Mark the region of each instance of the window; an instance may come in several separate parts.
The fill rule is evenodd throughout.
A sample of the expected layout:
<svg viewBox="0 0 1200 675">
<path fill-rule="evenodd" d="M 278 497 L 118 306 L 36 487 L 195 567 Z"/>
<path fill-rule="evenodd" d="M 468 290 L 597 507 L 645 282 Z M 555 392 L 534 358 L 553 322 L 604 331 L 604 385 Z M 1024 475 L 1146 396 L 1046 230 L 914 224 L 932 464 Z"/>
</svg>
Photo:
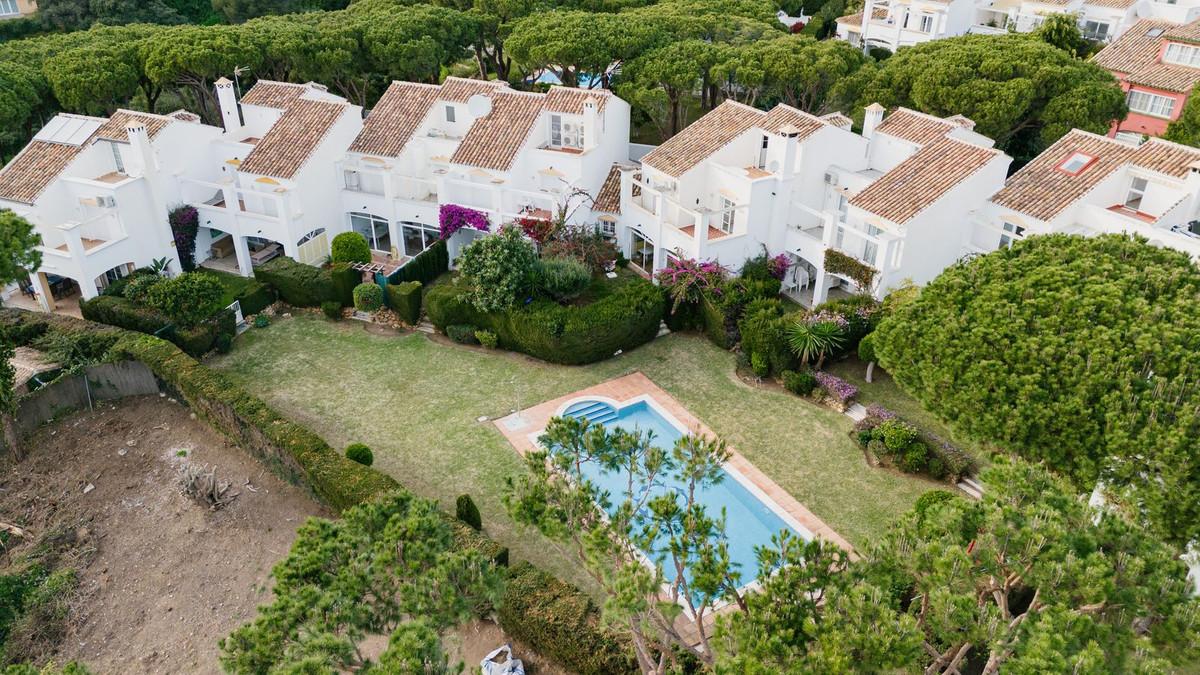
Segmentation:
<svg viewBox="0 0 1200 675">
<path fill-rule="evenodd" d="M 119 144 L 115 142 L 110 142 L 110 147 L 113 155 L 116 171 L 120 173 L 125 173 L 125 168 L 122 157 Z M 4 0 L 0 0 L 1 4 Z"/>
<path fill-rule="evenodd" d="M 1128 98 L 1129 110 L 1158 117 L 1169 118 L 1174 110 L 1175 99 L 1168 97 L 1140 91 L 1130 91 Z"/>
<path fill-rule="evenodd" d="M 352 229 L 364 237 L 372 249 L 386 252 L 390 252 L 391 246 L 388 223 L 387 219 L 376 216 L 371 214 L 352 212 L 350 218 Z"/>
<path fill-rule="evenodd" d="M 1081 152 L 1074 152 L 1057 167 L 1062 172 L 1072 175 L 1078 175 L 1096 161 L 1097 157 Z"/>
<path fill-rule="evenodd" d="M 1107 39 L 1110 26 L 1108 23 L 1092 20 L 1081 22 L 1081 32 L 1083 37 L 1090 40 L 1102 41 Z"/>
<path fill-rule="evenodd" d="M 876 263 L 876 259 L 878 251 L 878 243 L 869 240 L 865 242 L 862 259 L 868 264 L 877 267 L 882 267 Z M 871 236 L 877 237 L 881 232 L 879 228 L 872 225 L 866 225 L 866 233 Z"/>
<path fill-rule="evenodd" d="M 734 202 L 724 197 L 721 198 L 722 216 L 722 220 L 721 229 L 726 233 L 732 233 L 735 223 L 736 211 L 734 210 L 735 206 Z"/>
<path fill-rule="evenodd" d="M 645 272 L 652 273 L 654 262 L 654 244 L 647 238 L 639 232 L 631 230 L 631 244 L 630 259 L 632 263 L 636 265 Z"/>
<path fill-rule="evenodd" d="M 838 223 L 845 223 L 848 215 L 848 199 L 844 194 L 838 193 L 837 196 L 837 205 Z"/>
<path fill-rule="evenodd" d="M 1024 232 L 1024 228 L 1005 221 L 1002 224 L 1003 234 L 1000 235 L 999 248 L 1006 248 L 1010 246 L 1015 237 L 1021 237 Z"/>
<path fill-rule="evenodd" d="M 1117 140 L 1137 146 L 1142 144 L 1145 139 L 1144 135 L 1136 132 L 1118 131 L 1115 136 Z"/>
<path fill-rule="evenodd" d="M 297 246 L 301 246 L 315 239 L 325 233 L 325 228 L 317 228 L 301 237 L 297 242 Z"/>
<path fill-rule="evenodd" d="M 1127 208 L 1134 211 L 1139 211 L 1146 190 L 1149 182 L 1144 178 L 1133 177 L 1131 181 L 1129 189 L 1124 205 Z"/>
<path fill-rule="evenodd" d="M 445 105 L 445 118 L 447 122 L 452 123 L 456 121 L 455 109 L 453 105 Z"/>
<path fill-rule="evenodd" d="M 16 2 L 16 0 L 0 0 L 0 16 L 13 15 L 18 14 L 19 12 Z"/>
<path fill-rule="evenodd" d="M 767 160 L 767 156 L 769 143 L 769 137 L 765 133 L 762 137 L 761 142 L 757 165 L 758 169 L 765 169 Z"/>
<path fill-rule="evenodd" d="M 601 219 L 597 223 L 596 229 L 597 233 L 606 238 L 613 239 L 616 237 L 616 223 L 610 220 Z"/>
<path fill-rule="evenodd" d="M 934 26 L 934 16 L 929 14 L 922 14 L 920 18 L 920 31 L 926 33 L 932 33 Z"/>
<path fill-rule="evenodd" d="M 1170 63 L 1196 67 L 1200 66 L 1200 48 L 1195 46 L 1172 42 L 1168 44 L 1167 48 L 1164 55 L 1164 61 Z"/>
<path fill-rule="evenodd" d="M 403 244 L 403 254 L 410 257 L 414 257 L 438 241 L 440 235 L 438 229 L 413 222 L 401 222 L 401 229 Z"/>
</svg>

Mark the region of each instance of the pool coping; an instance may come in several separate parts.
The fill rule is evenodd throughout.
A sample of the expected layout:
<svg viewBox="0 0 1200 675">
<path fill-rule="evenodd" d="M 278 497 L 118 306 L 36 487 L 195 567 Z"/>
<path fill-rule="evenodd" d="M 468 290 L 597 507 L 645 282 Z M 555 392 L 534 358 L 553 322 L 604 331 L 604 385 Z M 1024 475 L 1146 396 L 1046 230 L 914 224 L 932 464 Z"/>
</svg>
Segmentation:
<svg viewBox="0 0 1200 675">
<path fill-rule="evenodd" d="M 537 449 L 536 438 L 552 417 L 562 412 L 571 403 L 584 399 L 602 400 L 619 408 L 647 399 L 660 415 L 681 431 L 715 438 L 720 437 L 641 371 L 620 377 L 529 407 L 493 421 L 499 431 L 522 456 Z M 774 510 L 792 527 L 835 544 L 849 553 L 852 558 L 857 557 L 852 545 L 732 447 L 726 446 L 730 456 L 725 465 L 727 471 L 753 494 Z"/>
</svg>

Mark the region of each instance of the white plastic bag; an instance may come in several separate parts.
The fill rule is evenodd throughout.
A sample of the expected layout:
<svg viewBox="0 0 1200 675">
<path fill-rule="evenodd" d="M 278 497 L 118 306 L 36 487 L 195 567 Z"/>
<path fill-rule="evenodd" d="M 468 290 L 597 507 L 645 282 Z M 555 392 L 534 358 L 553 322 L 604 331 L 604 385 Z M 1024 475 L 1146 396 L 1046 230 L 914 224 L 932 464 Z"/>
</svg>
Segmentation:
<svg viewBox="0 0 1200 675">
<path fill-rule="evenodd" d="M 525 675 L 525 671 L 521 660 L 513 658 L 511 646 L 506 644 L 492 651 L 480 662 L 481 675 Z M 506 656 L 503 662 L 495 661 L 502 653 Z"/>
</svg>

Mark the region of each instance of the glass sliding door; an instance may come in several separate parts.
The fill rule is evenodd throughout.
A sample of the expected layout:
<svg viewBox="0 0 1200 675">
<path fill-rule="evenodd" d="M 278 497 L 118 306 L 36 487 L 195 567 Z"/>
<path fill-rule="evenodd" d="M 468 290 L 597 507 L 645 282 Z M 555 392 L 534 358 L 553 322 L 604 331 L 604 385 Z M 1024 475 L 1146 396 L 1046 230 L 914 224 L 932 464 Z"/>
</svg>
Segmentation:
<svg viewBox="0 0 1200 675">
<path fill-rule="evenodd" d="M 631 230 L 631 251 L 630 258 L 631 262 L 647 273 L 654 273 L 654 244 L 638 231 Z"/>
<path fill-rule="evenodd" d="M 405 221 L 401 223 L 401 234 L 403 242 L 403 248 L 402 252 L 405 256 L 414 257 L 438 241 L 440 234 L 438 229 L 418 223 Z"/>
<path fill-rule="evenodd" d="M 371 214 L 352 212 L 350 218 L 352 229 L 363 236 L 367 241 L 371 249 L 387 253 L 391 252 L 391 244 L 388 224 L 388 220 Z"/>
</svg>

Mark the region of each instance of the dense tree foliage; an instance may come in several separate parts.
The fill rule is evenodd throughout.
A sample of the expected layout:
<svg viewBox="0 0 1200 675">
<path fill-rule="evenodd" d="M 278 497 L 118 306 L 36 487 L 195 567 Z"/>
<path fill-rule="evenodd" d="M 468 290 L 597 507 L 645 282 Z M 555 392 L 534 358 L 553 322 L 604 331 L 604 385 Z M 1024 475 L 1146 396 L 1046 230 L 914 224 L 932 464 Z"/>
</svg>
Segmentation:
<svg viewBox="0 0 1200 675">
<path fill-rule="evenodd" d="M 941 116 L 961 113 L 977 122 L 976 131 L 997 141 L 997 145 L 1019 159 L 1033 156 L 1073 128 L 1105 134 L 1113 120 L 1122 118 L 1127 110 L 1122 92 L 1109 72 L 1032 36 L 1015 34 L 1007 35 L 974 35 L 933 41 L 903 49 L 882 63 L 860 96 L 860 103 L 881 102 L 885 107 L 906 106 Z"/>
<path fill-rule="evenodd" d="M 392 493 L 375 502 L 348 509 L 337 522 L 313 517 L 300 527 L 289 554 L 272 572 L 274 601 L 259 608 L 259 617 L 221 641 L 221 661 L 226 671 L 237 673 L 306 673 L 345 672 L 438 673 L 449 672 L 440 644 L 440 633 L 488 609 L 499 599 L 504 575 L 478 551 L 455 550 L 452 530 L 435 503 L 404 493 Z M 388 648 L 379 658 L 375 670 L 359 649 L 364 636 L 390 635 Z"/>
<path fill-rule="evenodd" d="M 1192 91 L 1179 117 L 1170 123 L 1163 137 L 1168 140 L 1193 146 L 1200 146 L 1200 85 L 1196 85 Z"/>
<path fill-rule="evenodd" d="M 1089 238 L 1058 235 L 1033 238 L 949 268 L 914 299 L 893 309 L 875 332 L 878 361 L 913 395 L 963 433 L 1032 459 L 1044 460 L 1088 490 L 1100 477 L 1116 490 L 1133 492 L 1131 500 L 1163 538 L 1181 543 L 1200 535 L 1200 455 L 1195 451 L 1200 432 L 1200 392 L 1195 385 L 1200 369 L 1200 273 L 1186 254 L 1117 235 Z"/>
<path fill-rule="evenodd" d="M 1173 661 L 1193 659 L 1200 644 L 1200 601 L 1189 596 L 1185 568 L 1172 549 L 1115 514 L 1099 517 L 1071 487 L 1039 465 L 1000 461 L 983 474 L 988 490 L 981 502 L 971 502 L 941 491 L 927 494 L 881 542 L 861 552 L 864 558 L 839 573 L 843 562 L 813 556 L 814 565 L 784 569 L 764 584 L 763 593 L 749 596 L 749 612 L 729 615 L 720 632 L 721 670 L 732 673 L 878 672 L 897 668 L 931 673 L 1166 672 Z"/>
<path fill-rule="evenodd" d="M 17 280 L 26 278 L 30 272 L 36 271 L 40 266 L 42 257 L 40 252 L 36 247 L 41 241 L 32 224 L 14 212 L 6 209 L 0 209 L 0 286 L 5 286 Z"/>
</svg>

